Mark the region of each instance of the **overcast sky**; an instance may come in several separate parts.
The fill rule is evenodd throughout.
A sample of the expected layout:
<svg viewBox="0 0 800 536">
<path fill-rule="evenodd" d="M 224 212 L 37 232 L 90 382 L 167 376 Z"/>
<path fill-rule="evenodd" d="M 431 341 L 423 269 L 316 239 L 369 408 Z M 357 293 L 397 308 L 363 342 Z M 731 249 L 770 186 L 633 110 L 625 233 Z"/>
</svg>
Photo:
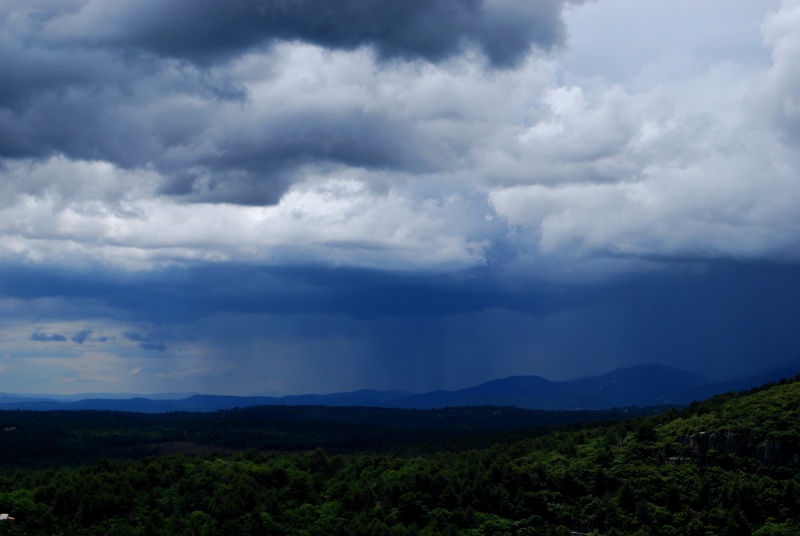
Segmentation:
<svg viewBox="0 0 800 536">
<path fill-rule="evenodd" d="M 721 379 L 800 359 L 800 1 L 512 0 L 256 0 L 248 3 L 199 0 L 4 0 L 0 12 L 0 392 L 201 392 L 222 394 L 321 393 L 369 388 L 420 391 L 458 388 L 518 373 L 565 379 L 637 364 L 663 363 Z"/>
</svg>

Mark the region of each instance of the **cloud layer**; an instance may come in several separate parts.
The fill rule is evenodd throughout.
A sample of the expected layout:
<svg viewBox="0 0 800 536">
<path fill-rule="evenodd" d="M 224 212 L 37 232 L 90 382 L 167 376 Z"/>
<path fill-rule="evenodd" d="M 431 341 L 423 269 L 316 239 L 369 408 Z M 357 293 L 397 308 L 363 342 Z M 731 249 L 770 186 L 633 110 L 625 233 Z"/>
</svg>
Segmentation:
<svg viewBox="0 0 800 536">
<path fill-rule="evenodd" d="M 643 91 L 634 82 L 575 78 L 577 72 L 561 71 L 554 57 L 530 52 L 563 47 L 566 41 L 560 5 L 511 2 L 349 2 L 322 12 L 304 2 L 202 3 L 190 9 L 178 2 L 15 3 L 3 13 L 0 57 L 11 77 L 0 95 L 4 253 L 33 260 L 86 258 L 131 267 L 188 260 L 320 261 L 353 266 L 439 268 L 465 267 L 488 263 L 495 244 L 504 243 L 523 256 L 590 257 L 598 255 L 796 258 L 798 181 L 796 77 L 798 7 L 790 2 L 765 17 L 761 36 L 772 61 L 756 67 L 722 55 Z"/>
<path fill-rule="evenodd" d="M 118 355 L 127 382 L 147 377 L 201 378 L 217 365 L 235 374 L 222 333 L 230 334 L 242 355 L 281 354 L 314 364 L 319 339 L 298 333 L 279 347 L 230 326 L 280 325 L 280 315 L 358 335 L 331 337 L 339 356 L 351 354 L 364 382 L 402 363 L 401 353 L 370 346 L 370 326 L 400 347 L 423 356 L 463 352 L 464 326 L 517 314 L 558 325 L 586 321 L 613 288 L 638 278 L 707 277 L 723 264 L 794 267 L 800 262 L 800 100 L 800 3 L 790 0 L 736 6 L 717 0 L 698 6 L 682 0 L 668 9 L 627 0 L 528 2 L 513 0 L 342 0 L 328 3 L 270 0 L 248 2 L 13 0 L 0 13 L 0 257 L 2 314 L 27 319 L 0 350 L 0 355 L 28 355 L 35 347 L 49 355 L 92 356 L 107 382 L 109 355 Z M 505 346 L 509 366 L 468 365 L 483 374 L 524 370 L 522 353 Z M 608 339 L 606 363 L 624 363 L 632 347 Z M 401 325 L 428 343 L 400 344 Z M 392 364 L 370 362 L 368 349 L 394 356 Z M 545 345 L 508 332 L 509 339 L 542 349 Z M 428 324 L 452 333 L 456 339 L 437 339 Z M 276 381 L 270 388 L 297 388 L 298 380 Z M 522 320 L 517 329 L 546 335 Z M 130 364 L 138 355 L 159 365 Z M 680 292 L 698 291 L 688 282 Z"/>
</svg>

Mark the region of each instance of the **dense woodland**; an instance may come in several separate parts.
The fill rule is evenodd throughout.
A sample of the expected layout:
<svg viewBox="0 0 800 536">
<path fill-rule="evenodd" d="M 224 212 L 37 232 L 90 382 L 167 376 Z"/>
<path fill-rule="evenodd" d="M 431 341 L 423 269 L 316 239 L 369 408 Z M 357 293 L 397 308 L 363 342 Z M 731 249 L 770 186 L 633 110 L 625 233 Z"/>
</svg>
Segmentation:
<svg viewBox="0 0 800 536">
<path fill-rule="evenodd" d="M 800 383 L 796 379 L 741 394 L 727 394 L 677 410 L 620 420 L 624 412 L 598 413 L 582 425 L 577 414 L 528 413 L 510 408 L 467 408 L 422 412 L 357 408 L 248 408 L 201 416 L 194 414 L 141 415 L 104 412 L 2 412 L 0 510 L 15 516 L 15 523 L 0 522 L 0 534 L 82 535 L 97 534 L 241 535 L 262 534 L 382 534 L 567 535 L 573 532 L 608 535 L 800 535 Z M 560 418 L 570 425 L 553 430 Z"/>
</svg>

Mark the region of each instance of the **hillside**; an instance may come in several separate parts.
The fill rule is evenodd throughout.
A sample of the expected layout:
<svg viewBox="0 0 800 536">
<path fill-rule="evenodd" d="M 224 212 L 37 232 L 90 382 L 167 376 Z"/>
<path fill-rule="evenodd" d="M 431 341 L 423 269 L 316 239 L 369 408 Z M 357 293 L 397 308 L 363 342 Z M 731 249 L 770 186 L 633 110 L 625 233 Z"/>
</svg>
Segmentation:
<svg viewBox="0 0 800 536">
<path fill-rule="evenodd" d="M 608 536 L 795 535 L 800 533 L 800 470 L 797 437 L 800 382 L 787 380 L 740 394 L 728 394 L 657 415 L 540 433 L 518 431 L 512 434 L 463 436 L 456 445 L 446 441 L 420 449 L 377 450 L 367 447 L 336 455 L 321 449 L 292 453 L 255 450 L 229 454 L 147 456 L 131 460 L 105 460 L 85 466 L 43 471 L 19 468 L 0 477 L 0 510 L 11 513 L 18 522 L 0 527 L 7 534 L 178 534 L 483 535 L 567 535 L 577 533 Z M 413 414 L 371 408 L 372 413 L 350 418 L 350 426 L 340 426 L 340 436 L 359 435 L 362 424 L 407 415 L 403 436 L 414 431 Z M 456 422 L 490 422 L 497 408 L 465 408 L 459 413 L 428 421 L 427 426 L 444 429 Z M 241 411 L 218 413 L 216 423 L 256 435 L 262 427 L 244 428 Z M 66 427 L 79 425 L 83 412 L 59 412 Z M 298 419 L 330 408 L 294 408 Z M 174 414 L 169 417 L 178 420 L 194 414 Z M 510 414 L 500 416 L 500 421 L 518 418 Z M 344 409 L 339 422 L 349 420 Z M 156 416 L 138 415 L 145 422 Z"/>
<path fill-rule="evenodd" d="M 686 414 L 664 425 L 657 430 L 661 437 L 681 441 L 689 447 L 690 455 L 704 458 L 710 455 L 734 455 L 754 457 L 766 463 L 800 463 L 800 383 L 787 381 L 781 384 L 758 390 L 744 396 L 732 394 L 724 395 L 694 405 L 687 410 Z"/>
</svg>

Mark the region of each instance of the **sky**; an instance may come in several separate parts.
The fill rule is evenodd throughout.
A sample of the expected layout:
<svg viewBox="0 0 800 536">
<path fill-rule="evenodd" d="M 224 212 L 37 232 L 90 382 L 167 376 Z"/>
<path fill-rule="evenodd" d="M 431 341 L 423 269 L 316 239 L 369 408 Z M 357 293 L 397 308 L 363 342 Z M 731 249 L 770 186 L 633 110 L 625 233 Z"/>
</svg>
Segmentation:
<svg viewBox="0 0 800 536">
<path fill-rule="evenodd" d="M 245 2 L 186 0 L 4 0 L 0 10 L 0 393 L 136 393 L 287 394 L 340 392 L 365 388 L 422 391 L 459 388 L 522 373 L 560 380 L 656 362 L 723 380 L 800 359 L 800 1 L 510 0 L 256 0 Z"/>
</svg>

